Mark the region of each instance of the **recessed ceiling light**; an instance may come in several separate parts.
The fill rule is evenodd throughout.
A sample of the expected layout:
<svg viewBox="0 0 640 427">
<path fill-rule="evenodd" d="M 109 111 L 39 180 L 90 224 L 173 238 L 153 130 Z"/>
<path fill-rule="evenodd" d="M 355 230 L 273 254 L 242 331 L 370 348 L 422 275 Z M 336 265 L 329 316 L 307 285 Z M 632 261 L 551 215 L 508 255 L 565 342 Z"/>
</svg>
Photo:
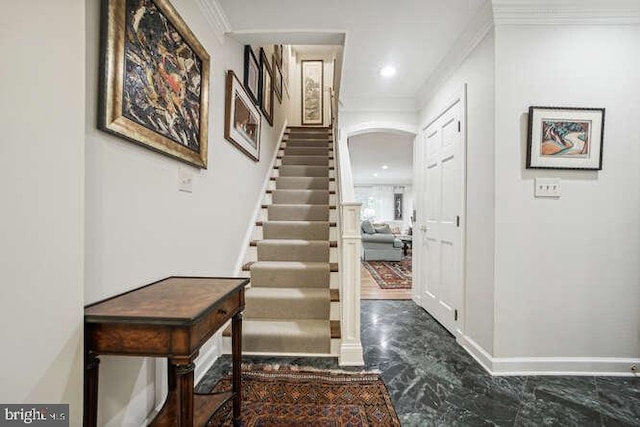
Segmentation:
<svg viewBox="0 0 640 427">
<path fill-rule="evenodd" d="M 386 78 L 389 78 L 395 75 L 396 73 L 396 68 L 392 66 L 384 66 L 380 71 L 380 75 Z"/>
<path fill-rule="evenodd" d="M 382 169 L 385 170 L 389 168 L 388 165 L 382 165 Z"/>
<path fill-rule="evenodd" d="M 374 177 L 378 177 L 378 173 L 374 173 L 373 175 Z"/>
</svg>

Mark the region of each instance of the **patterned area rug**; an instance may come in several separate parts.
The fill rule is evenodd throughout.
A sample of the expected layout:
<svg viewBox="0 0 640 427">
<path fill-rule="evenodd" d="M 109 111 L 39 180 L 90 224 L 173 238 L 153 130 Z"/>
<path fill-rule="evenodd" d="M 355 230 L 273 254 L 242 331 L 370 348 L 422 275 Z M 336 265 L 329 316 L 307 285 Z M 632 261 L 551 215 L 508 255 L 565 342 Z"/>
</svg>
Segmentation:
<svg viewBox="0 0 640 427">
<path fill-rule="evenodd" d="M 411 253 L 409 250 L 408 255 L 402 257 L 402 260 L 397 262 L 389 261 L 361 261 L 363 265 L 371 274 L 378 286 L 382 289 L 411 289 L 412 285 L 412 260 Z"/>
<path fill-rule="evenodd" d="M 262 427 L 315 426 L 319 427 L 358 426 L 401 426 L 385 385 L 378 374 L 323 371 L 289 367 L 257 366 L 247 367 L 243 366 L 242 379 L 242 402 L 241 425 L 248 427 Z M 231 403 L 223 407 L 209 423 L 210 426 L 232 426 Z M 228 374 L 214 386 L 212 392 L 223 392 L 231 390 L 231 379 Z"/>
</svg>

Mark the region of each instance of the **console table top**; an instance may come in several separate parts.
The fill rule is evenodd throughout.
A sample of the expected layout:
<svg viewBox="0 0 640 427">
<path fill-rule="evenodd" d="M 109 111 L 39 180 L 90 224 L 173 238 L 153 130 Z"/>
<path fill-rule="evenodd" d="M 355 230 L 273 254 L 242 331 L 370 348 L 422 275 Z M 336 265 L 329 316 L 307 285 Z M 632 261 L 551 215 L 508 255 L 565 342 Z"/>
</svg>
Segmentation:
<svg viewBox="0 0 640 427">
<path fill-rule="evenodd" d="M 181 277 L 169 277 L 159 281 L 90 305 L 85 308 L 85 322 L 92 323 L 108 322 L 113 323 L 122 322 L 135 323 L 139 322 L 143 323 L 156 322 L 167 324 L 190 324 L 197 321 L 213 309 L 230 294 L 247 284 L 250 279 L 244 278 Z"/>
</svg>

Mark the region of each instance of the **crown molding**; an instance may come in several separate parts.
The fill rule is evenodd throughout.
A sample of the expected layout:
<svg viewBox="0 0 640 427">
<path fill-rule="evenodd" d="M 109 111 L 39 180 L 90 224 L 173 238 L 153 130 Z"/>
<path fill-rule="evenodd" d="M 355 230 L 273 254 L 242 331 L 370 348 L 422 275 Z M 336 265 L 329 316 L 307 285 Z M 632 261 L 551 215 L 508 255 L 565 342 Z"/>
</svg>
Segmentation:
<svg viewBox="0 0 640 427">
<path fill-rule="evenodd" d="M 225 34 L 231 32 L 232 28 L 228 19 L 218 0 L 195 0 L 195 2 L 199 7 L 203 13 L 203 15 L 221 44 L 224 44 L 225 39 L 224 38 Z"/>
<path fill-rule="evenodd" d="M 423 109 L 430 97 L 460 66 L 469 55 L 487 35 L 493 29 L 493 12 L 492 5 L 490 0 L 486 0 L 446 55 L 420 89 L 417 96 L 417 102 L 419 109 Z"/>
<path fill-rule="evenodd" d="M 634 0 L 544 0 L 492 0 L 494 13 L 494 18 L 496 25 L 504 24 L 531 25 L 557 25 L 561 24 L 580 25 L 631 25 L 640 24 L 640 1 Z"/>
</svg>

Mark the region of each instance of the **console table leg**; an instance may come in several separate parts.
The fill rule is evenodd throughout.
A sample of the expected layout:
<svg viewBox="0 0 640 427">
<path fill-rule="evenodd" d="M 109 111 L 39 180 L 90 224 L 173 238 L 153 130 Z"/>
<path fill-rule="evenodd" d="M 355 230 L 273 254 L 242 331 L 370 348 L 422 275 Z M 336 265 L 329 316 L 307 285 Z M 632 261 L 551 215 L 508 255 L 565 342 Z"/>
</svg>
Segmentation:
<svg viewBox="0 0 640 427">
<path fill-rule="evenodd" d="M 178 402 L 179 426 L 193 426 L 194 418 L 194 399 L 193 395 L 194 385 L 194 374 L 195 364 L 191 362 L 184 364 L 175 364 L 175 366 L 169 369 L 169 373 L 174 372 L 174 380 L 169 380 L 169 385 L 175 385 L 177 393 Z M 171 361 L 169 361 L 169 365 L 171 366 Z"/>
<path fill-rule="evenodd" d="M 232 382 L 233 380 L 232 389 L 234 393 L 233 406 L 233 417 L 234 425 L 239 425 L 240 421 L 242 393 L 241 386 L 241 360 L 242 338 L 242 313 L 238 313 L 232 317 Z"/>
<path fill-rule="evenodd" d="M 97 410 L 98 390 L 99 368 L 100 359 L 96 355 L 88 351 L 85 355 L 85 366 L 84 389 L 84 406 L 83 423 L 84 427 L 97 427 Z"/>
</svg>

